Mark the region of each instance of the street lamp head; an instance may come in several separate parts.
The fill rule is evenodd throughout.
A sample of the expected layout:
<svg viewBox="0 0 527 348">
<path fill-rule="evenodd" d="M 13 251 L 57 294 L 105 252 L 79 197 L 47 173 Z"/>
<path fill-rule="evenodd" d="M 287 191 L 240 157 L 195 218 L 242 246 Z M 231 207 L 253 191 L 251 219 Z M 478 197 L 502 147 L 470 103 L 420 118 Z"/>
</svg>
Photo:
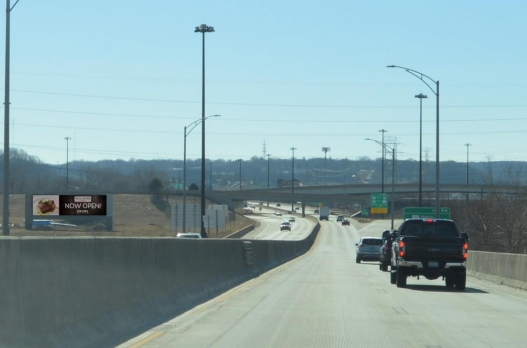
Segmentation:
<svg viewBox="0 0 527 348">
<path fill-rule="evenodd" d="M 421 94 L 415 95 L 415 98 L 421 98 L 419 99 L 427 98 L 427 95 L 424 95 L 423 93 L 419 93 Z"/>
<path fill-rule="evenodd" d="M 389 65 L 385 67 L 389 68 L 394 68 L 397 66 L 393 65 Z"/>
<path fill-rule="evenodd" d="M 202 25 L 195 27 L 195 32 L 205 33 L 206 32 L 215 32 L 214 27 L 210 26 L 205 25 L 207 24 L 202 24 Z"/>
</svg>

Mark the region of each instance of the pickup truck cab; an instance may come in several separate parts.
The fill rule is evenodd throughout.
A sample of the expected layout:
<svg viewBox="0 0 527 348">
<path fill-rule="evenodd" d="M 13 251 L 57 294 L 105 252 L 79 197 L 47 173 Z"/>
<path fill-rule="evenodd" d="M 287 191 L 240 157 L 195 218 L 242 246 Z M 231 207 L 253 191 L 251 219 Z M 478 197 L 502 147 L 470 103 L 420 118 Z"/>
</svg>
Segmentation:
<svg viewBox="0 0 527 348">
<path fill-rule="evenodd" d="M 392 244 L 390 281 L 398 287 L 406 287 L 407 276 L 423 276 L 431 281 L 443 277 L 447 287 L 455 287 L 459 290 L 464 290 L 466 283 L 466 263 L 468 256 L 468 234 L 460 233 L 455 223 L 451 220 L 427 218 L 423 219 L 411 219 L 405 220 L 394 234 L 394 239 Z"/>
</svg>

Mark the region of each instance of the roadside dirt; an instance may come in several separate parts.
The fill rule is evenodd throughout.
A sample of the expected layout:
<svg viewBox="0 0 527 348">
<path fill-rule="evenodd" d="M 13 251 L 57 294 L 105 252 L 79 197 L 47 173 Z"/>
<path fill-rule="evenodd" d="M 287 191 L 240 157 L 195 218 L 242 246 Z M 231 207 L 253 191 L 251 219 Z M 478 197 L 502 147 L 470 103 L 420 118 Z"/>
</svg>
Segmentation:
<svg viewBox="0 0 527 348">
<path fill-rule="evenodd" d="M 150 200 L 151 195 L 131 194 L 114 194 L 114 231 L 106 231 L 102 222 L 72 227 L 64 227 L 60 226 L 46 227 L 30 230 L 26 230 L 24 226 L 25 214 L 25 195 L 10 195 L 10 236 L 100 236 L 123 237 L 175 237 L 180 230 L 176 230 L 171 227 L 169 209 L 165 212 L 159 210 Z M 222 238 L 252 224 L 252 220 L 238 214 L 230 214 L 235 216 L 233 221 L 227 221 L 226 228 L 217 231 L 213 229 L 209 233 L 210 238 Z M 191 197 L 186 199 L 188 204 L 199 203 L 199 199 Z M 170 204 L 182 204 L 181 199 L 171 198 Z M 0 216 L 2 216 L 3 208 L 2 200 L 0 200 Z M 53 221 L 60 222 L 58 218 Z"/>
</svg>

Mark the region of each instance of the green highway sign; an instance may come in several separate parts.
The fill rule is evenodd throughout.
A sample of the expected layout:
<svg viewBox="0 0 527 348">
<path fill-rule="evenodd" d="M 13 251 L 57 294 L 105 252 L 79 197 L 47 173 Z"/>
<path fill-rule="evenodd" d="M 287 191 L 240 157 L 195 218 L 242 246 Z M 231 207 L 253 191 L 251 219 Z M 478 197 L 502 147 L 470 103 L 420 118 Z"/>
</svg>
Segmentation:
<svg viewBox="0 0 527 348">
<path fill-rule="evenodd" d="M 361 215 L 363 216 L 367 216 L 369 215 L 369 211 L 368 209 L 364 209 L 361 211 Z"/>
<path fill-rule="evenodd" d="M 418 218 L 435 218 L 435 207 L 407 207 L 403 209 L 403 219 Z M 450 219 L 450 208 L 446 207 L 441 207 L 439 213 L 439 219 Z"/>
<path fill-rule="evenodd" d="M 371 214 L 387 214 L 388 212 L 388 195 L 384 193 L 372 193 L 371 196 Z"/>
</svg>

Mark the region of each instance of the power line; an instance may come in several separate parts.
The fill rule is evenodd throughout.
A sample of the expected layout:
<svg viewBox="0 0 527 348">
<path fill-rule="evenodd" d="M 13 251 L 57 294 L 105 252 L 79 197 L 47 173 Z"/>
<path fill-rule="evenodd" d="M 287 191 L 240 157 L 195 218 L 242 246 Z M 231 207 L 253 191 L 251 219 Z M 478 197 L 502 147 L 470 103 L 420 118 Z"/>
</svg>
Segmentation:
<svg viewBox="0 0 527 348">
<path fill-rule="evenodd" d="M 229 102 L 210 102 L 210 101 L 205 104 L 216 105 L 254 106 L 267 107 L 292 107 L 315 108 L 347 108 L 370 109 L 384 109 L 388 108 L 397 109 L 414 109 L 415 105 L 408 106 L 394 105 L 348 105 L 326 104 L 286 104 L 264 103 L 251 103 Z M 50 95 L 89 98 L 138 101 L 173 103 L 201 104 L 201 101 L 162 99 L 128 97 L 106 96 L 101 95 L 81 94 L 36 91 L 11 89 L 10 91 L 24 93 Z M 516 105 L 508 104 L 502 105 L 460 105 L 454 106 L 450 105 L 442 105 L 441 108 L 522 108 L 527 107 L 527 104 L 520 104 Z M 425 106 L 422 108 L 430 108 L 433 106 Z"/>
</svg>

